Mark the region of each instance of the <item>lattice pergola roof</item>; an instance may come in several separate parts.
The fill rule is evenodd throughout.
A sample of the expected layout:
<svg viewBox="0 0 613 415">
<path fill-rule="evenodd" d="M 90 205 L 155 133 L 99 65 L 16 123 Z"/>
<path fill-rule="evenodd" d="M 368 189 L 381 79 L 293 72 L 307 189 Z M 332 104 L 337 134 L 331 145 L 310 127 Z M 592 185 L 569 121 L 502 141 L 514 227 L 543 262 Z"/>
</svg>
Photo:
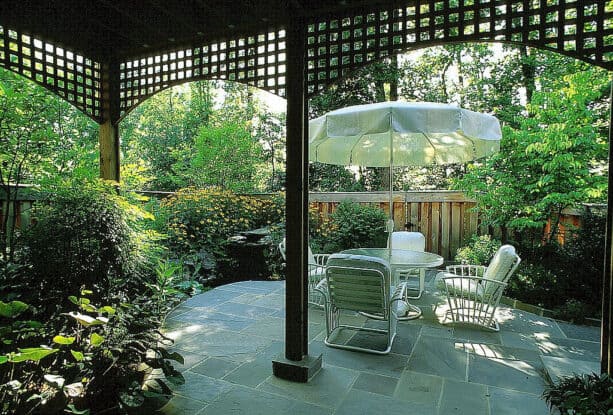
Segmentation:
<svg viewBox="0 0 613 415">
<path fill-rule="evenodd" d="M 269 0 L 208 1 L 204 0 L 163 1 L 87 0 L 6 0 L 0 3 L 0 64 L 33 80 L 52 90 L 100 123 L 103 117 L 103 84 L 109 80 L 111 98 L 119 109 L 111 117 L 116 121 L 148 97 L 172 85 L 200 79 L 221 79 L 237 81 L 264 89 L 281 96 L 285 96 L 286 47 L 287 1 Z M 357 68 L 388 55 L 412 48 L 461 41 L 495 41 L 521 43 L 556 51 L 613 70 L 613 2 L 598 0 L 483 0 L 313 1 L 294 1 L 294 7 L 302 10 L 307 22 L 307 86 L 309 94 L 313 94 Z"/>
</svg>

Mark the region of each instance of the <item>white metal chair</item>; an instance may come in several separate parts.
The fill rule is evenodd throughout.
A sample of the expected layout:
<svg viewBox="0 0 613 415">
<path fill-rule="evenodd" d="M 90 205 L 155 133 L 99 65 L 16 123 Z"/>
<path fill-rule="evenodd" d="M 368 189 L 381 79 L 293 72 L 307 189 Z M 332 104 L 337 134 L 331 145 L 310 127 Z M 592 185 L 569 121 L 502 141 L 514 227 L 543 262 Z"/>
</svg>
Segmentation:
<svg viewBox="0 0 613 415">
<path fill-rule="evenodd" d="M 502 294 L 508 283 L 509 279 L 517 268 L 521 260 L 512 245 L 503 245 L 495 254 L 489 266 L 463 265 L 447 266 L 447 272 L 438 273 L 437 279 L 443 282 L 445 286 L 449 308 L 453 322 L 476 325 L 494 331 L 499 331 L 499 325 L 495 318 L 495 313 Z"/>
<path fill-rule="evenodd" d="M 425 236 L 419 232 L 398 231 L 392 233 L 391 237 L 392 245 L 392 249 L 404 249 L 422 252 L 425 252 Z M 408 282 L 410 278 L 419 278 L 419 284 L 417 288 L 417 296 L 406 295 L 408 299 L 419 299 L 424 291 L 425 281 L 425 268 L 409 268 L 407 269 L 397 269 L 393 271 L 397 274 L 397 280 L 404 280 Z M 414 291 L 414 288 L 409 285 L 407 287 L 409 291 Z"/>
<path fill-rule="evenodd" d="M 368 256 L 344 254 L 332 254 L 329 258 L 326 270 L 326 280 L 322 281 L 318 288 L 326 299 L 325 303 L 326 321 L 326 336 L 324 343 L 328 346 L 343 349 L 380 354 L 386 354 L 390 352 L 396 334 L 397 318 L 396 310 L 398 302 L 402 301 L 405 295 L 406 283 L 398 284 L 395 288 L 391 287 L 391 271 L 387 262 L 382 259 Z M 385 348 L 381 350 L 359 345 L 359 341 L 353 344 L 351 339 L 347 342 L 342 341 L 345 337 L 339 335 L 342 330 L 360 331 L 381 334 L 385 335 Z M 347 311 L 361 312 L 376 316 L 376 320 L 384 320 L 387 324 L 385 329 L 349 325 L 341 323 L 342 318 L 347 316 Z"/>
<path fill-rule="evenodd" d="M 320 291 L 315 290 L 320 281 L 322 281 L 325 277 L 325 269 L 326 263 L 330 254 L 315 254 L 314 255 L 309 245 L 308 250 L 308 274 L 309 280 L 308 284 L 309 290 L 309 303 L 323 307 L 324 299 L 321 295 Z M 286 259 L 286 242 L 285 238 L 279 244 L 280 253 L 285 261 Z"/>
</svg>

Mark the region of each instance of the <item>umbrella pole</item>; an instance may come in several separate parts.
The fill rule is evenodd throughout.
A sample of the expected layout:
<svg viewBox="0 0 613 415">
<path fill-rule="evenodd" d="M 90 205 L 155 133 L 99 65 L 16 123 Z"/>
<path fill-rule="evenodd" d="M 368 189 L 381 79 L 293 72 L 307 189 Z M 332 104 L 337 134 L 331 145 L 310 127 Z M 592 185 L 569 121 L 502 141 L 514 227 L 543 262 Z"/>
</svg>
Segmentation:
<svg viewBox="0 0 613 415">
<path fill-rule="evenodd" d="M 392 127 L 390 124 L 390 156 L 389 179 L 389 211 L 390 217 L 387 224 L 388 238 L 389 255 L 391 256 L 392 248 L 392 234 L 394 230 L 393 201 L 393 138 L 393 134 Z"/>
</svg>

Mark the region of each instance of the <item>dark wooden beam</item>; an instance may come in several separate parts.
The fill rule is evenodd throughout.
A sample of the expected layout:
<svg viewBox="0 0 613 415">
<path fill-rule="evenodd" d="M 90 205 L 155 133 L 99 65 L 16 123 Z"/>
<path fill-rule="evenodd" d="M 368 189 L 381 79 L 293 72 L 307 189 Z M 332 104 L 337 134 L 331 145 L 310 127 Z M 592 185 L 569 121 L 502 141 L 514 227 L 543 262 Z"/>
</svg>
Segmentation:
<svg viewBox="0 0 613 415">
<path fill-rule="evenodd" d="M 273 360 L 273 372 L 277 377 L 298 382 L 306 382 L 321 369 L 321 356 L 309 356 L 308 349 L 308 274 L 307 270 L 308 224 L 308 161 L 307 105 L 305 56 L 306 52 L 306 25 L 296 9 L 296 14 L 288 26 L 287 37 L 287 142 L 286 185 L 286 307 L 285 354 Z"/>
<path fill-rule="evenodd" d="M 119 69 L 117 64 L 103 64 L 101 69 L 102 81 L 101 85 L 102 97 L 102 121 L 99 126 L 100 177 L 107 180 L 120 181 L 120 140 L 118 124 L 120 115 L 119 92 Z"/>
</svg>

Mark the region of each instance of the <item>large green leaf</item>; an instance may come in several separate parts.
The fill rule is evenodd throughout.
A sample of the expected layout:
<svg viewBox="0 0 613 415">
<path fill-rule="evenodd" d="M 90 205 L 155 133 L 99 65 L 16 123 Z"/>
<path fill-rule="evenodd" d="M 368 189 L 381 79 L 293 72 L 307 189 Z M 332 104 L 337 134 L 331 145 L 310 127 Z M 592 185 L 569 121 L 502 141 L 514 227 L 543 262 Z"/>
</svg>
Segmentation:
<svg viewBox="0 0 613 415">
<path fill-rule="evenodd" d="M 23 312 L 29 308 L 28 304 L 20 301 L 12 301 L 9 303 L 5 303 L 0 300 L 0 317 L 12 318 L 16 317 Z"/>
<path fill-rule="evenodd" d="M 60 335 L 56 335 L 53 339 L 53 342 L 63 345 L 69 345 L 75 342 L 75 337 L 65 337 Z"/>
<path fill-rule="evenodd" d="M 84 360 L 84 355 L 82 352 L 73 350 L 71 349 L 70 351 L 73 356 L 77 362 L 80 362 Z"/>
<path fill-rule="evenodd" d="M 99 346 L 104 341 L 104 337 L 94 332 L 90 336 L 90 344 L 93 346 Z"/>
<path fill-rule="evenodd" d="M 9 361 L 13 363 L 28 361 L 39 361 L 44 358 L 59 351 L 59 349 L 54 349 L 38 347 L 39 348 L 30 348 L 18 349 L 18 353 L 13 353 L 9 354 Z"/>
<path fill-rule="evenodd" d="M 75 312 L 71 312 L 66 314 L 73 318 L 78 322 L 78 323 L 86 327 L 99 325 L 103 325 L 108 323 L 108 318 L 103 317 L 99 317 L 95 318 L 88 315 L 83 314 Z"/>
</svg>

